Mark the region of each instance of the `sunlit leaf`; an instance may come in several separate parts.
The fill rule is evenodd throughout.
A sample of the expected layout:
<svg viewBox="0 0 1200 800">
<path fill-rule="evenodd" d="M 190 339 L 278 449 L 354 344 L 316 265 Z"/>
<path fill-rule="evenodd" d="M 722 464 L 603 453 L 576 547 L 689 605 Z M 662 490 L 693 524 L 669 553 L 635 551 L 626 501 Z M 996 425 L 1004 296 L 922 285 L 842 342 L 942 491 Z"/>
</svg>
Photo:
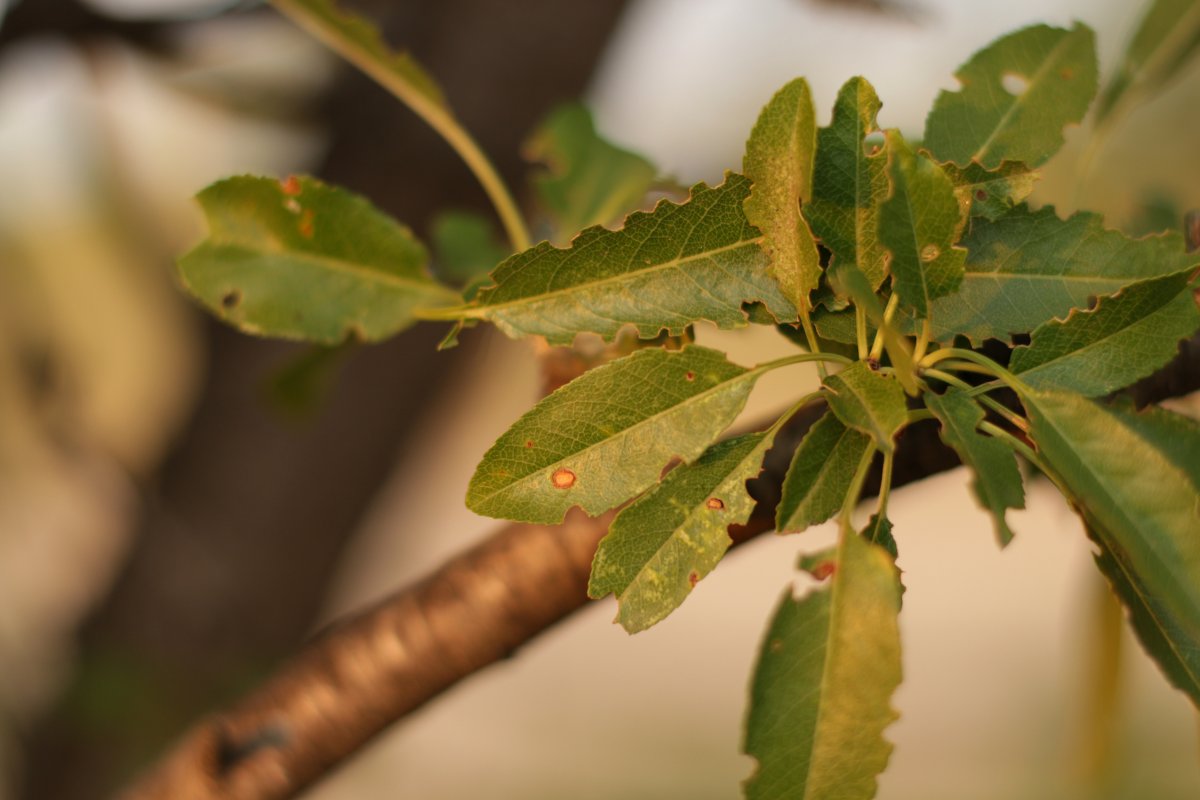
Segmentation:
<svg viewBox="0 0 1200 800">
<path fill-rule="evenodd" d="M 721 352 L 691 345 L 680 351 L 646 349 L 589 371 L 542 400 L 504 433 L 485 455 L 470 482 L 466 505 L 479 514 L 538 523 L 559 523 L 569 508 L 578 505 L 590 514 L 598 514 L 645 490 L 659 479 L 662 470 L 674 456 L 690 463 L 734 420 L 761 372 L 730 363 Z"/>
<path fill-rule="evenodd" d="M 754 186 L 744 205 L 747 219 L 763 232 L 763 246 L 769 258 L 769 268 L 785 296 L 797 309 L 811 307 L 810 293 L 817 287 L 821 270 L 819 253 L 811 231 L 801 215 L 801 205 L 812 199 L 812 185 L 817 132 L 811 95 L 807 82 L 800 77 L 783 87 L 764 108 L 747 142 L 743 170 Z"/>
<path fill-rule="evenodd" d="M 972 473 L 972 488 L 979 501 L 992 514 L 998 540 L 1001 546 L 1007 545 L 1014 536 L 1005 519 L 1006 509 L 1024 509 L 1024 493 L 1021 475 L 1013 452 L 1002 442 L 979 431 L 978 426 L 984 419 L 984 411 L 964 391 L 951 387 L 941 396 L 930 392 L 925 395 L 926 405 L 941 424 L 940 436 L 945 443 L 953 449 Z"/>
<path fill-rule="evenodd" d="M 1006 214 L 1031 194 L 1041 174 L 1021 163 L 1006 161 L 993 171 L 973 162 L 963 169 L 952 163 L 947 163 L 942 167 L 955 186 L 955 193 L 961 206 L 965 207 L 969 216 L 981 216 L 993 221 Z"/>
<path fill-rule="evenodd" d="M 751 190 L 748 179 L 731 173 L 723 184 L 713 189 L 702 183 L 693 188 L 690 200 L 680 206 L 663 200 L 651 213 L 634 212 L 618 232 L 595 227 L 584 230 L 566 250 L 542 243 L 505 261 L 492 275 L 497 285 L 480 291 L 476 305 L 463 310 L 464 315 L 490 320 L 511 336 L 543 335 L 553 344 L 570 344 L 578 332 L 593 332 L 609 340 L 626 324 L 634 325 L 642 337 L 650 338 L 665 330 L 677 336 L 694 323 L 705 319 L 727 329 L 748 324 L 742 304 L 761 300 L 778 321 L 796 320 L 796 312 L 767 272 L 766 257 L 760 246 L 761 234 L 747 222 L 741 205 Z"/>
<path fill-rule="evenodd" d="M 866 362 L 856 361 L 847 368 L 825 380 L 826 398 L 832 411 L 846 425 L 869 435 L 881 451 L 890 452 L 894 449 L 894 436 L 907 422 L 907 410 L 904 392 L 896 379 L 871 369 Z"/>
<path fill-rule="evenodd" d="M 976 54 L 955 73 L 963 87 L 957 92 L 941 91 L 927 119 L 923 144 L 939 162 L 950 161 L 964 167 L 973 160 L 991 170 L 1008 160 L 1035 166 L 1042 164 L 1063 145 L 1063 127 L 1082 120 L 1097 88 L 1097 69 L 1093 31 L 1079 22 L 1070 31 L 1042 25 L 1034 26 L 1004 36 Z"/>
<path fill-rule="evenodd" d="M 1030 391 L 1022 395 L 1038 450 L 1086 520 L 1103 548 L 1100 564 L 1131 609 L 1136 627 L 1144 643 L 1172 680 L 1200 704 L 1200 538 L 1200 504 L 1197 491 L 1197 476 L 1182 469 L 1178 451 L 1166 452 L 1155 445 L 1155 440 L 1180 432 L 1179 426 L 1147 436 L 1145 432 L 1156 424 L 1146 419 L 1131 425 L 1129 413 L 1105 408 L 1076 394 Z M 1200 442 L 1193 430 L 1188 450 L 1194 450 Z"/>
<path fill-rule="evenodd" d="M 659 484 L 617 515 L 605 537 L 601 540 L 593 563 L 588 592 L 595 599 L 613 593 L 619 602 L 618 622 L 631 633 L 643 630 L 665 618 L 684 601 L 696 584 L 714 568 L 730 545 L 729 525 L 746 523 L 755 503 L 747 491 L 746 481 L 758 475 L 774 437 L 758 433 L 714 444 L 692 464 L 677 467 Z"/>
<path fill-rule="evenodd" d="M 1030 346 L 1015 348 L 1009 368 L 1033 388 L 1072 391 L 1091 397 L 1107 394 L 1151 374 L 1168 362 L 1178 353 L 1179 342 L 1193 334 L 1200 326 L 1200 312 L 1190 284 L 1190 270 L 1133 284 L 1114 295 L 1101 298 L 1093 310 L 1071 312 L 1065 321 L 1051 321 L 1033 331 Z"/>
<path fill-rule="evenodd" d="M 1173 274 L 1200 263 L 1200 254 L 1186 254 L 1181 236 L 1174 233 L 1135 239 L 1105 228 L 1098 214 L 1078 213 L 1063 221 L 1050 206 L 1033 212 L 1022 206 L 996 221 L 976 219 L 961 244 L 968 250 L 964 279 L 958 294 L 935 301 L 931 314 L 935 338 L 944 341 L 959 333 L 977 342 L 985 338 L 1008 339 L 1012 334 L 1027 333 L 1053 318 L 1065 318 L 1072 308 L 1087 308 L 1094 298 L 1112 293 L 1129 284 L 1149 278 Z"/>
<path fill-rule="evenodd" d="M 891 192 L 879 208 L 879 241 L 891 254 L 889 266 L 893 276 L 892 289 L 899 297 L 901 303 L 914 309 L 918 316 L 927 317 L 933 300 L 953 294 L 962 281 L 966 251 L 953 245 L 958 238 L 963 217 L 950 180 L 940 167 L 925 156 L 914 153 L 898 132 L 887 132 L 888 168 Z"/>
<path fill-rule="evenodd" d="M 824 522 L 833 517 L 841 508 L 863 455 L 872 447 L 870 436 L 845 426 L 835 414 L 827 412 L 809 430 L 796 450 L 782 486 L 782 495 L 776 511 L 777 530 L 781 533 L 802 531 L 810 526 Z"/>
<path fill-rule="evenodd" d="M 899 579 L 890 556 L 846 528 L 836 550 L 807 560 L 805 567 L 819 578 L 831 576 L 828 587 L 814 590 L 801 600 L 794 600 L 790 589 L 785 593 L 767 631 L 753 679 L 744 748 L 757 762 L 757 768 L 744 787 L 750 800 L 865 800 L 876 795 L 876 776 L 885 769 L 892 747 L 882 733 L 897 717 L 890 700 L 901 679 L 901 656 L 897 619 L 900 606 Z"/>
<path fill-rule="evenodd" d="M 1200 46 L 1200 0 L 1155 0 L 1148 8 L 1122 59 L 1115 74 L 1100 96 L 1095 117 L 1097 123 L 1105 121 L 1121 101 L 1134 91 L 1146 93 L 1155 91 L 1179 73 L 1195 54 Z"/>
<path fill-rule="evenodd" d="M 274 179 L 242 176 L 216 182 L 196 196 L 208 222 L 209 237 L 178 261 L 180 276 L 186 288 L 217 316 L 248 333 L 334 344 L 348 338 L 372 341 L 385 338 L 414 323 L 414 309 L 454 303 L 460 295 L 434 281 L 427 271 L 428 254 L 407 228 L 373 208 L 365 199 L 310 178 Z"/>
<path fill-rule="evenodd" d="M 582 104 L 572 103 L 555 109 L 524 144 L 523 153 L 528 160 L 544 163 L 547 169 L 534 176 L 533 182 L 539 198 L 551 216 L 556 234 L 553 241 L 563 245 L 584 228 L 595 225 L 609 225 L 619 221 L 627 214 L 640 207 L 656 176 L 656 168 L 643 157 L 614 145 L 598 135 L 590 111 Z"/>
<path fill-rule="evenodd" d="M 842 86 L 835 103 L 831 124 L 818 132 L 813 184 L 813 200 L 802 209 L 814 233 L 832 253 L 831 266 L 840 262 L 856 265 L 868 279 L 872 290 L 879 288 L 886 274 L 886 253 L 878 240 L 878 204 L 887 193 L 886 156 L 881 145 L 864 144 L 867 136 L 878 131 L 876 118 L 881 104 L 872 86 L 863 78 L 855 77 Z M 869 156 L 864 147 L 879 150 Z"/>
</svg>

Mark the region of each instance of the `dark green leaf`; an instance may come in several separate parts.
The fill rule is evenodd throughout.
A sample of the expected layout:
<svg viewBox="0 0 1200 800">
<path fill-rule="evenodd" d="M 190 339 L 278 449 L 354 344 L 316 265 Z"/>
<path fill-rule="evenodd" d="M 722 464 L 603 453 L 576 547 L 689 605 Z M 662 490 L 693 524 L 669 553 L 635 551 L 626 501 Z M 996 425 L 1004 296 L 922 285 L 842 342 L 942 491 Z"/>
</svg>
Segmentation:
<svg viewBox="0 0 1200 800">
<path fill-rule="evenodd" d="M 1117 405 L 1109 409 L 1127 426 L 1156 448 L 1169 461 L 1182 471 L 1192 482 L 1200 494 L 1200 421 L 1157 406 L 1150 406 L 1137 412 L 1127 406 Z"/>
<path fill-rule="evenodd" d="M 584 228 L 595 225 L 610 225 L 641 206 L 656 177 L 656 170 L 650 162 L 640 156 L 613 145 L 598 134 L 589 110 L 581 104 L 573 103 L 556 108 L 526 142 L 523 152 L 527 159 L 544 163 L 549 169 L 534 177 L 534 185 L 541 201 L 550 214 L 556 231 L 555 242 L 563 245 Z"/>
<path fill-rule="evenodd" d="M 407 228 L 381 213 L 362 198 L 310 178 L 290 178 L 285 181 L 245 176 L 223 180 L 203 190 L 197 197 L 208 222 L 209 237 L 178 261 L 182 283 L 216 315 L 247 333 L 334 344 L 348 338 L 373 341 L 385 338 L 414 323 L 414 310 L 456 302 L 459 294 L 433 281 L 427 270 L 428 254 Z"/>
<path fill-rule="evenodd" d="M 1065 317 L 1072 308 L 1086 308 L 1094 298 L 1112 293 L 1129 284 L 1149 278 L 1173 274 L 1200 263 L 1200 255 L 1185 253 L 1182 237 L 1175 233 L 1136 239 L 1105 228 L 1099 215 L 1080 212 L 1063 221 L 1050 206 L 1034 212 L 1022 206 L 995 222 L 976 218 L 961 244 L 968 249 L 965 277 L 958 294 L 934 302 L 932 316 L 935 340 L 946 341 L 958 333 L 978 342 L 986 338 L 1008 339 L 1014 333 L 1026 333 L 1051 319 Z"/>
<path fill-rule="evenodd" d="M 811 307 L 810 293 L 817 287 L 821 271 L 820 258 L 812 233 L 801 215 L 801 205 L 812 199 L 812 189 L 816 135 L 815 115 L 808 83 L 800 77 L 783 87 L 764 108 L 747 142 L 744 160 L 744 173 L 753 183 L 753 189 L 744 206 L 748 220 L 763 232 L 763 245 L 769 259 L 769 269 L 787 299 L 798 309 Z"/>
<path fill-rule="evenodd" d="M 886 253 L 878 240 L 878 204 L 887 195 L 886 155 L 883 151 L 868 156 L 864 149 L 864 141 L 869 134 L 878 131 L 876 119 L 881 104 L 872 86 L 863 78 L 855 77 L 842 87 L 836 100 L 830 126 L 819 130 L 813 182 L 813 200 L 802 209 L 815 234 L 832 253 L 831 265 L 842 263 L 856 265 L 868 279 L 873 291 L 880 286 L 886 275 Z"/>
<path fill-rule="evenodd" d="M 1103 549 L 1101 565 L 1131 608 L 1140 635 L 1169 676 L 1187 690 L 1195 702 L 1200 701 L 1196 688 L 1200 681 L 1200 504 L 1197 492 L 1197 477 L 1180 468 L 1177 451 L 1165 452 L 1153 442 L 1172 433 L 1167 427 L 1149 437 L 1143 432 L 1155 424 L 1147 419 L 1130 425 L 1130 414 L 1105 408 L 1075 394 L 1029 391 L 1022 394 L 1031 425 L 1031 434 L 1044 459 L 1096 535 Z M 1147 633 L 1147 625 L 1155 627 L 1156 633 Z"/>
<path fill-rule="evenodd" d="M 619 232 L 592 227 L 579 234 L 569 249 L 558 249 L 546 242 L 508 259 L 492 274 L 497 285 L 480 291 L 476 306 L 465 308 L 464 315 L 490 320 L 511 336 L 543 335 L 553 344 L 571 344 L 577 332 L 592 332 L 611 340 L 624 324 L 633 324 L 643 338 L 651 338 L 664 329 L 676 336 L 693 323 L 706 319 L 728 329 L 748 324 L 742 303 L 761 300 L 778 321 L 796 320 L 796 313 L 767 272 L 760 234 L 746 220 L 741 205 L 751 190 L 747 178 L 729 173 L 724 184 L 714 189 L 698 183 L 689 201 L 680 206 L 663 200 L 651 213 L 633 213 Z"/>
<path fill-rule="evenodd" d="M 1159 88 L 1177 74 L 1188 62 L 1200 46 L 1200 0 L 1155 0 L 1149 7 L 1127 49 L 1115 75 L 1100 96 L 1095 117 L 1097 123 L 1105 121 L 1125 96 L 1134 91 L 1151 92 Z"/>
<path fill-rule="evenodd" d="M 866 526 L 860 534 L 865 540 L 881 547 L 895 560 L 898 556 L 897 544 L 894 538 L 892 524 L 886 516 L 876 513 L 871 516 Z"/>
<path fill-rule="evenodd" d="M 781 533 L 802 531 L 811 525 L 819 524 L 833 517 L 841 508 L 860 461 L 871 446 L 871 437 L 844 425 L 835 414 L 827 411 L 806 434 L 794 455 L 782 487 L 782 496 L 776 512 L 777 530 Z"/>
<path fill-rule="evenodd" d="M 545 524 L 560 522 L 569 508 L 578 505 L 590 514 L 598 514 L 645 490 L 659 479 L 662 470 L 674 456 L 690 463 L 728 426 L 741 409 L 761 370 L 748 370 L 727 361 L 723 353 L 692 345 L 680 351 L 646 349 L 589 371 L 542 400 L 511 427 L 485 455 L 470 482 L 466 505 L 479 514 Z"/>
<path fill-rule="evenodd" d="M 953 294 L 962 282 L 966 250 L 953 246 L 959 236 L 963 217 L 950 180 L 940 167 L 924 156 L 915 154 L 898 133 L 890 130 L 887 134 L 888 166 L 891 189 L 889 196 L 879 207 L 879 241 L 891 252 L 890 269 L 893 276 L 892 288 L 902 303 L 914 309 L 918 317 L 927 317 L 933 300 Z"/>
<path fill-rule="evenodd" d="M 870 435 L 880 450 L 890 453 L 894 448 L 894 436 L 907 422 L 907 409 L 903 390 L 896 379 L 873 370 L 864 361 L 857 361 L 845 369 L 825 379 L 826 397 L 831 409 L 844 424 Z"/>
<path fill-rule="evenodd" d="M 900 606 L 899 578 L 890 557 L 880 548 L 869 544 L 851 530 L 845 529 L 836 550 L 807 566 L 817 576 L 832 576 L 829 587 L 815 590 L 801 600 L 794 600 L 790 589 L 783 595 L 763 642 L 751 689 L 744 750 L 758 761 L 757 769 L 744 786 L 747 798 L 776 800 L 865 800 L 876 795 L 876 777 L 886 766 L 892 747 L 881 735 L 897 716 L 889 701 L 901 679 L 901 656 L 897 619 Z"/>
<path fill-rule="evenodd" d="M 1200 327 L 1200 313 L 1189 282 L 1192 273 L 1188 271 L 1139 282 L 1101 299 L 1092 311 L 1073 310 L 1065 321 L 1050 321 L 1033 332 L 1030 346 L 1015 348 L 1009 369 L 1034 388 L 1073 391 L 1091 397 L 1108 394 L 1156 371 L 1177 354 L 1179 341 L 1188 337 Z"/>
<path fill-rule="evenodd" d="M 1013 452 L 1002 442 L 979 431 L 978 426 L 984 419 L 984 412 L 974 400 L 963 391 L 950 386 L 942 396 L 930 392 L 925 395 L 926 405 L 942 425 L 940 434 L 943 441 L 955 451 L 963 462 L 973 473 L 972 488 L 979 501 L 993 516 L 997 537 L 1001 546 L 1007 545 L 1014 536 L 1005 519 L 1006 509 L 1024 509 L 1024 495 L 1021 475 Z"/>
<path fill-rule="evenodd" d="M 963 87 L 957 92 L 941 91 L 927 120 L 924 145 L 938 161 L 955 163 L 964 167 L 973 160 L 991 170 L 1008 160 L 1035 166 L 1042 164 L 1062 146 L 1064 126 L 1082 121 L 1098 85 L 1093 31 L 1078 22 L 1071 31 L 1038 24 L 1003 37 L 977 53 L 955 73 Z M 1022 84 L 1018 87 L 1005 87 L 1005 79 Z"/>
<path fill-rule="evenodd" d="M 430 235 L 437 273 L 444 280 L 458 284 L 469 284 L 488 273 L 509 255 L 509 251 L 497 238 L 494 225 L 487 219 L 475 213 L 451 211 L 440 214 L 434 220 Z"/>
<path fill-rule="evenodd" d="M 1040 174 L 1022 163 L 1007 161 L 991 172 L 973 161 L 964 169 L 950 162 L 942 167 L 955 186 L 955 193 L 960 205 L 968 209 L 969 216 L 981 216 L 993 221 L 1009 212 L 1031 194 Z"/>
<path fill-rule="evenodd" d="M 618 622 L 630 633 L 641 631 L 664 619 L 684 601 L 696 584 L 714 568 L 730 545 L 729 525 L 746 523 L 755 503 L 747 491 L 746 481 L 757 476 L 774 437 L 756 433 L 712 445 L 695 463 L 674 468 L 663 481 L 617 515 L 607 535 L 601 540 L 593 563 L 588 592 L 595 599 L 613 593 L 619 602 Z"/>
</svg>

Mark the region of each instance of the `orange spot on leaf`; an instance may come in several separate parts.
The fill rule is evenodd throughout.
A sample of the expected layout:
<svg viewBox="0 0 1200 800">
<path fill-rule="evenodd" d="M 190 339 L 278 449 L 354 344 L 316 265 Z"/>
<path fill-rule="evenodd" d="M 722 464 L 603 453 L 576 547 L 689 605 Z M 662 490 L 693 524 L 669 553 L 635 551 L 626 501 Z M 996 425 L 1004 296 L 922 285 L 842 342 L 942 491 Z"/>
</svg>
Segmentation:
<svg viewBox="0 0 1200 800">
<path fill-rule="evenodd" d="M 695 571 L 691 571 L 688 576 L 688 580 L 691 586 L 695 587 L 699 580 L 699 574 Z"/>
<path fill-rule="evenodd" d="M 824 580 L 834 575 L 837 570 L 837 566 L 836 562 L 830 561 L 826 561 L 816 565 L 810 570 L 810 574 L 817 580 Z"/>
<path fill-rule="evenodd" d="M 527 440 L 524 445 L 527 449 L 531 448 L 534 446 L 534 442 L 531 440 Z"/>
<path fill-rule="evenodd" d="M 689 371 L 685 373 L 685 379 L 688 381 L 694 381 L 695 377 L 696 377 L 694 371 Z"/>
<path fill-rule="evenodd" d="M 299 233 L 306 238 L 312 238 L 314 234 L 314 214 L 310 208 L 304 212 L 298 226 Z"/>
<path fill-rule="evenodd" d="M 570 470 L 564 468 L 560 468 L 553 473 L 551 477 L 551 483 L 556 488 L 563 489 L 567 489 L 571 487 L 576 483 L 577 477 L 575 473 Z"/>
<path fill-rule="evenodd" d="M 302 188 L 298 177 L 294 175 L 290 175 L 284 180 L 280 182 L 281 190 L 285 195 L 293 196 L 298 196 L 301 192 Z"/>
<path fill-rule="evenodd" d="M 707 499 L 705 504 L 708 509 L 713 510 L 720 510 L 726 506 L 721 498 L 711 497 Z"/>
</svg>

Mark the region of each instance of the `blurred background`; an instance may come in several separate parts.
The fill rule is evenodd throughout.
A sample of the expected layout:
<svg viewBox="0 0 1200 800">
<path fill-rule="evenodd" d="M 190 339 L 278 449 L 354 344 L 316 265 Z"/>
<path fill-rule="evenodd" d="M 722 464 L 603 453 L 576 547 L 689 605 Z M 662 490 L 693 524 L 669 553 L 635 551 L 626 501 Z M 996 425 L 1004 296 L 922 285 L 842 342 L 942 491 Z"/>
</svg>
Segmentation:
<svg viewBox="0 0 1200 800">
<path fill-rule="evenodd" d="M 311 173 L 364 194 L 426 238 L 438 210 L 488 210 L 482 193 L 449 149 L 392 98 L 337 61 L 269 8 L 209 0 L 0 0 L 0 799 L 103 797 L 158 754 L 196 718 L 256 684 L 320 625 L 404 586 L 496 527 L 462 507 L 466 483 L 481 453 L 537 397 L 538 373 L 529 347 L 482 329 L 469 332 L 460 348 L 437 354 L 438 326 L 420 326 L 383 345 L 338 351 L 324 371 L 294 369 L 314 355 L 304 347 L 242 336 L 205 317 L 177 288 L 171 261 L 202 236 L 192 194 L 222 175 Z M 998 35 L 1036 21 L 1094 26 L 1105 79 L 1137 23 L 1143 4 L 1126 0 L 1011 0 L 996 4 L 937 0 L 625 0 L 486 2 L 482 0 L 361 1 L 353 3 L 426 64 L 512 185 L 525 184 L 519 144 L 555 104 L 585 97 L 607 137 L 644 154 L 685 185 L 739 167 L 743 143 L 761 107 L 784 81 L 803 74 L 812 84 L 821 125 L 843 80 L 865 74 L 885 101 L 880 123 L 919 137 L 926 111 L 960 62 Z M 890 506 L 908 588 L 902 620 L 906 681 L 895 699 L 903 717 L 887 733 L 897 746 L 878 795 L 886 800 L 1200 797 L 1200 750 L 1195 713 L 1125 637 L 1115 740 L 1097 768 L 1088 705 L 1102 588 L 1078 522 L 1044 481 L 1028 485 L 1028 511 L 1009 516 L 1019 539 L 1000 553 L 959 469 L 897 492 Z M 632 638 L 612 624 L 613 600 L 599 601 L 504 663 L 476 676 L 405 721 L 308 795 L 314 798 L 732 798 L 752 764 L 738 752 L 744 695 L 764 620 L 793 576 L 795 553 L 828 543 L 830 529 L 765 538 L 735 552 L 668 622 Z M 1179 225 L 1183 209 L 1200 207 L 1200 68 L 1197 64 L 1121 122 L 1085 177 L 1075 169 L 1090 130 L 1073 128 L 1034 198 L 1068 211 L 1080 204 L 1133 234 Z M 769 329 L 749 335 L 700 330 L 700 340 L 728 347 L 737 361 L 760 361 L 787 347 Z M 757 390 L 747 416 L 775 407 L 803 381 L 792 373 Z M 1174 405 L 1196 414 L 1194 397 Z"/>
</svg>

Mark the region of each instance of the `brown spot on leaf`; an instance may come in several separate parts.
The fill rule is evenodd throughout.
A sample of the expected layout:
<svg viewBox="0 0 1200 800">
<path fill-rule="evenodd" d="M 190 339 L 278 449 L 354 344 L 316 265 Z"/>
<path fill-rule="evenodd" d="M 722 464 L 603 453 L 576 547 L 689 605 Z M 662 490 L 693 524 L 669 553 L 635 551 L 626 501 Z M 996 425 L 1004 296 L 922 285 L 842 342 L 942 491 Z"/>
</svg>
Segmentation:
<svg viewBox="0 0 1200 800">
<path fill-rule="evenodd" d="M 529 449 L 533 447 L 535 443 L 531 440 L 526 440 L 525 445 L 524 443 L 525 448 Z"/>
<path fill-rule="evenodd" d="M 834 575 L 837 570 L 837 564 L 833 561 L 826 561 L 818 564 L 809 570 L 811 575 L 817 580 L 824 580 Z"/>
<path fill-rule="evenodd" d="M 314 234 L 314 212 L 310 209 L 304 211 L 303 215 L 299 223 L 298 228 L 300 234 L 306 238 L 312 238 Z"/>
<path fill-rule="evenodd" d="M 878 359 L 869 357 L 864 361 L 870 370 L 874 371 L 878 371 L 880 367 L 880 363 Z"/>
<path fill-rule="evenodd" d="M 778 639 L 773 639 L 769 644 L 769 650 L 773 653 L 777 653 L 783 650 L 783 642 Z"/>
<path fill-rule="evenodd" d="M 699 576 L 697 572 L 693 570 L 689 573 L 688 578 L 689 584 L 693 587 L 695 587 L 699 580 Z"/>
<path fill-rule="evenodd" d="M 553 473 L 551 477 L 551 482 L 554 487 L 560 489 L 567 489 L 571 487 L 576 483 L 577 477 L 575 473 L 568 469 L 564 468 L 560 468 Z"/>
<path fill-rule="evenodd" d="M 713 510 L 720 510 L 724 509 L 725 505 L 722 499 L 715 497 L 711 497 L 707 499 L 705 504 L 708 509 Z"/>
<path fill-rule="evenodd" d="M 289 175 L 286 179 L 280 182 L 281 190 L 285 195 L 293 196 L 298 196 L 301 192 L 301 185 L 299 179 L 296 175 Z"/>
<path fill-rule="evenodd" d="M 976 200 L 980 201 L 984 201 L 988 199 L 988 194 L 985 190 L 980 189 L 975 192 L 975 196 Z"/>
<path fill-rule="evenodd" d="M 1065 67 L 1060 70 L 1059 76 L 1064 80 L 1069 80 L 1074 77 L 1074 72 L 1072 68 L 1068 67 Z"/>
<path fill-rule="evenodd" d="M 232 309 L 239 305 L 241 301 L 241 292 L 234 290 L 222 295 L 221 302 L 222 307 L 228 310 Z"/>
<path fill-rule="evenodd" d="M 685 379 L 688 381 L 694 381 L 695 377 L 695 373 L 692 371 L 687 371 L 685 374 Z"/>
</svg>

